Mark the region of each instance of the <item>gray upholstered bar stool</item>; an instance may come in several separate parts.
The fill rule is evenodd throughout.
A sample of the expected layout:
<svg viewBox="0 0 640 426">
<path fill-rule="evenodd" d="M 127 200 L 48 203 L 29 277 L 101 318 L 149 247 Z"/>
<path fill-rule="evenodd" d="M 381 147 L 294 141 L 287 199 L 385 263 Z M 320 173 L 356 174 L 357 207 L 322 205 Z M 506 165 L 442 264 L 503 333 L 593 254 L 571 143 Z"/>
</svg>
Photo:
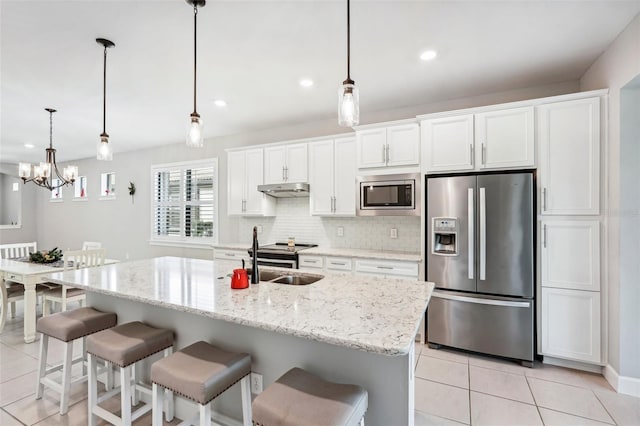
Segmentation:
<svg viewBox="0 0 640 426">
<path fill-rule="evenodd" d="M 96 333 L 87 338 L 87 349 L 89 364 L 88 405 L 89 425 L 93 426 L 97 425 L 97 416 L 113 424 L 119 425 L 130 426 L 134 420 L 151 410 L 151 404 L 145 404 L 132 413 L 132 406 L 138 403 L 138 391 L 150 394 L 152 390 L 137 382 L 135 368 L 137 362 L 164 350 L 164 357 L 171 355 L 173 351 L 173 332 L 166 329 L 155 328 L 140 322 L 133 322 L 119 325 L 113 328 Z M 97 393 L 97 358 L 101 359 L 120 367 L 120 386 L 105 393 L 98 398 Z M 121 418 L 99 406 L 99 404 L 117 394 L 121 393 Z M 173 405 L 167 408 L 172 420 L 173 414 Z"/>
<path fill-rule="evenodd" d="M 70 389 L 72 384 L 82 382 L 87 379 L 84 362 L 85 352 L 85 337 L 89 335 L 115 326 L 117 322 L 117 317 L 115 313 L 104 313 L 91 308 L 85 307 L 40 318 L 37 323 L 37 331 L 42 333 L 39 358 L 38 379 L 36 389 L 36 399 L 41 399 L 45 385 L 46 386 L 60 393 L 60 415 L 67 414 Z M 49 337 L 51 337 L 64 342 L 64 358 L 62 364 L 47 368 L 47 361 Z M 83 338 L 83 355 L 73 360 L 73 344 L 75 340 Z M 81 377 L 71 380 L 71 373 L 72 365 L 78 362 L 83 362 L 83 373 Z M 58 382 L 46 376 L 62 369 L 62 381 Z"/>
<path fill-rule="evenodd" d="M 235 384 L 241 382 L 243 421 L 243 426 L 251 426 L 251 397 L 250 384 L 251 362 L 250 354 L 229 352 L 203 341 L 199 341 L 171 355 L 154 363 L 151 368 L 151 378 L 153 390 L 153 426 L 162 426 L 162 410 L 163 406 L 160 387 L 162 387 L 198 403 L 200 412 L 183 424 L 193 424 L 198 416 L 200 426 L 211 425 L 211 402 L 218 396 Z"/>
<path fill-rule="evenodd" d="M 326 381 L 300 368 L 293 368 L 283 375 L 256 398 L 252 404 L 253 418 L 254 425 L 261 426 L 327 425 L 364 426 L 364 416 L 368 406 L 368 393 L 361 386 L 346 384 L 340 384 Z"/>
</svg>

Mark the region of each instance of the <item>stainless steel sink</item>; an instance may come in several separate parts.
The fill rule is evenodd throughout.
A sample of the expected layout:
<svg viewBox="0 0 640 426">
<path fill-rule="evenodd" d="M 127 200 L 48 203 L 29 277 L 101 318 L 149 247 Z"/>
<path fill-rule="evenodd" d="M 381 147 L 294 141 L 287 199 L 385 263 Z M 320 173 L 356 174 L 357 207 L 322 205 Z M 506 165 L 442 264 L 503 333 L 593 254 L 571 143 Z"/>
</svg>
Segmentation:
<svg viewBox="0 0 640 426">
<path fill-rule="evenodd" d="M 259 280 L 262 281 L 270 281 L 283 275 L 287 273 L 285 272 L 271 271 L 267 270 L 263 270 L 259 269 Z M 247 271 L 249 277 L 250 279 L 251 275 L 252 270 L 250 267 Z"/>
<path fill-rule="evenodd" d="M 301 274 L 303 275 L 285 275 L 271 281 L 271 282 L 276 283 L 292 285 L 307 285 L 318 281 L 324 277 L 322 276 Z"/>
</svg>

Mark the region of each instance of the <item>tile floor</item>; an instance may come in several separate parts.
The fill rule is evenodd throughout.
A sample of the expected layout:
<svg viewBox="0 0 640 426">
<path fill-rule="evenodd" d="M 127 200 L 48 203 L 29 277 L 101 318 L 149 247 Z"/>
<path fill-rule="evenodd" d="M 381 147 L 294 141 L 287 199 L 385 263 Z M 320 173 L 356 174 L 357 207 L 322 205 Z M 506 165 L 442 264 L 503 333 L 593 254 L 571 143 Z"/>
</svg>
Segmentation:
<svg viewBox="0 0 640 426">
<path fill-rule="evenodd" d="M 425 346 L 416 345 L 415 426 L 434 425 L 537 425 L 560 426 L 583 425 L 611 425 L 640 426 L 640 399 L 615 393 L 602 376 L 537 363 L 534 369 L 529 369 L 510 362 L 446 350 L 433 350 Z M 38 350 L 39 344 L 24 344 L 22 334 L 22 314 L 19 310 L 15 319 L 8 320 L 4 330 L 0 335 L 0 426 L 43 425 L 87 425 L 86 390 L 82 384 L 72 388 L 69 413 L 65 416 L 58 415 L 58 395 L 47 390 L 41 400 L 34 399 Z M 50 343 L 50 363 L 62 359 L 62 344 Z M 137 420 L 136 425 L 151 425 L 151 419 L 149 415 Z M 107 401 L 117 408 L 118 400 Z"/>
</svg>

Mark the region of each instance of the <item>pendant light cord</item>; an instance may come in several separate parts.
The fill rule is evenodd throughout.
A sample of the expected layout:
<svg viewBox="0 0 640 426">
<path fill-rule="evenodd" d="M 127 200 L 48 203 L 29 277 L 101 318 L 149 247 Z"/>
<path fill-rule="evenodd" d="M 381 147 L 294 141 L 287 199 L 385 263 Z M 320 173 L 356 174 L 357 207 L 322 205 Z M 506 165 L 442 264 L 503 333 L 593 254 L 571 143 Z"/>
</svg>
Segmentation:
<svg viewBox="0 0 640 426">
<path fill-rule="evenodd" d="M 351 80 L 350 75 L 350 0 L 347 0 L 347 54 L 347 80 Z"/>
<path fill-rule="evenodd" d="M 50 148 L 52 148 L 52 117 L 53 111 L 49 111 L 50 115 Z"/>
<path fill-rule="evenodd" d="M 103 77 L 103 134 L 106 134 L 106 70 L 107 52 L 107 48 L 105 45 L 104 50 L 104 56 Z"/>
<path fill-rule="evenodd" d="M 194 89 L 193 88 L 194 94 L 194 106 L 193 108 L 194 114 L 197 114 L 196 107 L 196 92 L 197 70 L 197 18 L 198 10 L 195 2 L 194 4 L 194 81 L 193 85 Z"/>
</svg>

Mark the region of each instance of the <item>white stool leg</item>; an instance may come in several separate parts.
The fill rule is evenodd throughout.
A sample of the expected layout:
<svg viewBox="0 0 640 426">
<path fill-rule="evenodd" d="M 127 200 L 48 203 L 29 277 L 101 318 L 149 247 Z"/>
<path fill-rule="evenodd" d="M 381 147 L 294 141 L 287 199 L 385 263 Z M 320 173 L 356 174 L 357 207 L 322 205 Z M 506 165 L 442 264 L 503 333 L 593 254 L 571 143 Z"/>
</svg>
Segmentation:
<svg viewBox="0 0 640 426">
<path fill-rule="evenodd" d="M 174 399 L 174 395 L 172 391 L 168 389 L 165 389 L 166 411 L 165 410 L 166 416 L 166 422 L 171 422 L 174 418 L 174 407 L 175 403 Z M 164 350 L 164 357 L 170 356 L 173 352 L 173 347 L 170 347 Z"/>
<path fill-rule="evenodd" d="M 364 417 L 363 417 L 360 422 L 360 426 L 364 426 Z"/>
<path fill-rule="evenodd" d="M 82 360 L 83 358 L 82 365 L 82 374 L 83 376 L 87 375 L 87 362 L 86 341 L 86 337 L 85 335 L 82 339 Z"/>
<path fill-rule="evenodd" d="M 113 389 L 114 377 L 113 364 L 107 361 L 105 361 L 105 365 L 107 368 L 106 374 L 106 378 L 105 391 L 109 391 Z"/>
<path fill-rule="evenodd" d="M 51 305 L 53 302 L 43 297 L 43 308 L 42 306 L 43 312 L 43 316 L 45 316 L 50 315 L 51 311 Z"/>
<path fill-rule="evenodd" d="M 206 405 L 199 405 L 199 411 L 200 415 L 199 424 L 201 426 L 211 426 L 211 403 L 207 403 Z"/>
<path fill-rule="evenodd" d="M 131 426 L 132 422 L 131 417 L 132 412 L 131 411 L 131 366 L 129 366 L 120 368 L 121 392 L 121 417 L 123 426 Z"/>
<path fill-rule="evenodd" d="M 97 402 L 97 365 L 96 360 L 90 352 L 88 355 L 89 368 L 88 377 L 88 426 L 97 426 L 97 417 L 93 413 L 93 409 Z"/>
<path fill-rule="evenodd" d="M 73 341 L 65 342 L 64 352 L 64 356 L 62 378 L 62 391 L 60 403 L 60 415 L 66 414 L 68 410 L 68 403 L 70 391 L 71 374 L 73 354 Z"/>
<path fill-rule="evenodd" d="M 162 418 L 163 410 L 163 399 L 161 396 L 161 389 L 156 383 L 152 383 L 152 426 L 162 426 L 163 424 Z"/>
<path fill-rule="evenodd" d="M 44 386 L 41 382 L 42 378 L 45 376 L 46 370 L 46 363 L 48 351 L 48 340 L 49 336 L 45 334 L 41 334 L 40 350 L 39 361 L 38 374 L 38 378 L 36 390 L 36 399 L 40 399 L 42 397 Z"/>
<path fill-rule="evenodd" d="M 243 426 L 252 426 L 252 412 L 251 405 L 252 401 L 251 398 L 250 379 L 250 375 L 246 375 L 241 381 L 242 404 L 243 418 Z"/>
<path fill-rule="evenodd" d="M 16 314 L 16 303 L 15 301 L 10 303 L 10 307 L 11 317 L 12 319 L 15 318 Z"/>
<path fill-rule="evenodd" d="M 132 402 L 132 406 L 136 406 L 139 402 L 138 398 L 138 394 L 136 385 L 137 381 L 136 370 L 136 363 L 134 363 L 130 366 L 131 368 L 131 373 L 132 381 L 131 390 Z"/>
</svg>

